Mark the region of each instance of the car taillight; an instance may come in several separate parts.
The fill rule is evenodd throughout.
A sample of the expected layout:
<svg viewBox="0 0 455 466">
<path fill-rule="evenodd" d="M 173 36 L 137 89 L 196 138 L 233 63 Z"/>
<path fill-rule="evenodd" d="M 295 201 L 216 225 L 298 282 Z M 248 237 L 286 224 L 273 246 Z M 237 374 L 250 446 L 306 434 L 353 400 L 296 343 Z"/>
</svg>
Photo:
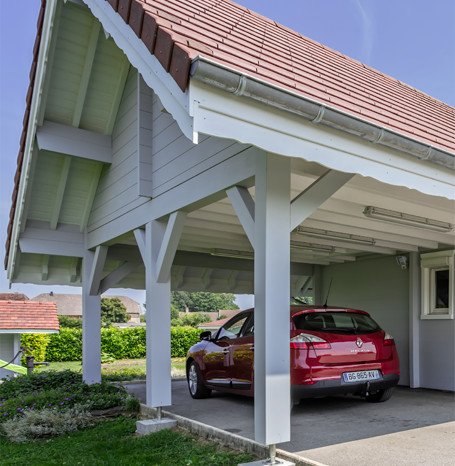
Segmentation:
<svg viewBox="0 0 455 466">
<path fill-rule="evenodd" d="M 317 336 L 311 334 L 301 333 L 290 339 L 290 349 L 306 349 L 310 348 L 319 349 L 330 349 L 331 347 L 330 343 Z"/>
<path fill-rule="evenodd" d="M 390 334 L 386 333 L 385 334 L 383 342 L 383 345 L 386 346 L 393 346 L 394 344 L 394 339 Z"/>
</svg>

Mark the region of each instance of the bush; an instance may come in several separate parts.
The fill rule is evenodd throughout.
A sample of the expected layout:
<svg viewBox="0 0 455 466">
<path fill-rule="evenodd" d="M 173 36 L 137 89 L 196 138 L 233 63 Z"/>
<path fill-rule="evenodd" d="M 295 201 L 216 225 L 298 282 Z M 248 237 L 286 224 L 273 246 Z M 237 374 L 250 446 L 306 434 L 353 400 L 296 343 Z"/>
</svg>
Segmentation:
<svg viewBox="0 0 455 466">
<path fill-rule="evenodd" d="M 126 311 L 126 307 L 119 298 L 115 297 L 111 298 L 101 298 L 101 319 L 104 324 L 109 325 L 114 322 L 117 323 L 128 322 L 130 316 Z"/>
<path fill-rule="evenodd" d="M 211 322 L 211 318 L 209 315 L 200 313 L 187 313 L 176 319 L 171 319 L 171 326 L 187 326 L 196 327 L 202 323 Z"/>
<path fill-rule="evenodd" d="M 46 350 L 46 355 L 47 361 L 75 361 L 82 360 L 82 329 L 70 328 L 61 328 L 59 334 L 51 334 L 49 343 Z"/>
<path fill-rule="evenodd" d="M 63 327 L 68 328 L 82 328 L 82 319 L 68 316 L 64 315 L 59 315 L 61 316 L 58 316 L 59 323 L 61 328 Z"/>
<path fill-rule="evenodd" d="M 101 329 L 101 347 L 102 353 L 111 358 L 118 359 L 135 359 L 144 358 L 146 354 L 146 329 L 143 327 L 127 328 L 124 329 L 113 327 L 106 329 Z M 46 361 L 78 361 L 82 360 L 82 329 L 74 329 L 62 328 L 59 334 L 52 334 L 46 352 Z M 192 345 L 198 341 L 200 330 L 190 327 L 171 327 L 171 357 L 185 357 L 188 350 Z"/>
<path fill-rule="evenodd" d="M 102 383 L 89 385 L 83 382 L 80 374 L 67 370 L 59 372 L 47 371 L 26 376 L 11 378 L 0 385 L 0 407 L 1 411 L 0 422 L 24 416 L 29 412 L 50 408 L 61 411 L 73 408 L 77 405 L 83 405 L 90 409 L 104 409 L 125 404 L 127 396 L 126 390 L 103 381 Z"/>
<path fill-rule="evenodd" d="M 190 327 L 171 327 L 171 357 L 186 357 L 189 348 L 194 344 L 199 341 L 199 335 L 201 332 L 201 330 Z"/>
<path fill-rule="evenodd" d="M 36 362 L 41 362 L 45 361 L 46 351 L 48 345 L 50 341 L 50 334 L 37 334 L 25 333 L 21 335 L 21 346 L 30 348 L 30 351 L 26 353 L 29 356 L 34 356 Z M 24 366 L 25 364 L 25 356 L 22 356 L 21 361 Z"/>
</svg>

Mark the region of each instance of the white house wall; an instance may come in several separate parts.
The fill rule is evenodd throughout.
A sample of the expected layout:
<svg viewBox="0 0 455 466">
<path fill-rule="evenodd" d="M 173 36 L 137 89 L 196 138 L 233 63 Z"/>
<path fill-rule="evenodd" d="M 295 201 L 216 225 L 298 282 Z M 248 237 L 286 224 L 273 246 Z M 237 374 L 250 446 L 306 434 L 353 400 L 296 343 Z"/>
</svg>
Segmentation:
<svg viewBox="0 0 455 466">
<path fill-rule="evenodd" d="M 410 376 L 409 359 L 409 294 L 408 290 L 409 270 L 403 270 L 397 265 L 395 255 L 367 260 L 361 260 L 352 263 L 328 266 L 322 268 L 322 277 L 323 285 L 321 298 L 324 302 L 331 279 L 332 283 L 328 301 L 328 306 L 338 306 L 364 310 L 370 313 L 383 329 L 391 334 L 395 339 L 400 361 L 400 384 L 409 385 Z"/>
<path fill-rule="evenodd" d="M 455 320 L 420 320 L 420 386 L 424 388 L 455 391 Z"/>
</svg>

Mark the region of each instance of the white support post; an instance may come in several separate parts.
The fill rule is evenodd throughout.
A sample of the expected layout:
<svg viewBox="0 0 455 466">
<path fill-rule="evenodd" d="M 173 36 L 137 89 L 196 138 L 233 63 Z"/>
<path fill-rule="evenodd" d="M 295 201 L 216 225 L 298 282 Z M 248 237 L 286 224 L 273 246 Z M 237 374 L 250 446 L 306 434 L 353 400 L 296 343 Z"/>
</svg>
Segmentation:
<svg viewBox="0 0 455 466">
<path fill-rule="evenodd" d="M 146 253 L 144 260 L 146 271 L 146 311 L 147 315 L 146 328 L 146 404 L 152 407 L 171 406 L 171 389 L 170 344 L 170 274 L 161 284 L 157 280 L 156 262 L 158 258 L 159 252 L 166 229 L 166 224 L 154 220 L 146 225 L 145 235 Z"/>
<path fill-rule="evenodd" d="M 251 245 L 254 247 L 254 222 L 255 224 L 254 202 L 247 189 L 243 187 L 236 186 L 229 189 L 226 192 L 249 240 Z"/>
<path fill-rule="evenodd" d="M 419 253 L 412 251 L 409 255 L 409 350 L 410 372 L 410 388 L 420 388 L 420 326 L 421 304 L 421 271 L 420 266 Z"/>
<path fill-rule="evenodd" d="M 90 295 L 90 279 L 95 257 L 95 253 L 91 251 L 86 251 L 82 263 L 82 345 L 83 349 L 82 360 L 83 380 L 89 384 L 101 382 L 101 304 L 99 295 Z"/>
<path fill-rule="evenodd" d="M 289 335 L 290 273 L 290 158 L 268 154 L 258 158 L 255 194 L 255 233 L 254 237 L 255 251 L 254 273 L 255 277 L 255 388 L 255 440 L 261 444 L 270 445 L 290 440 L 290 358 Z"/>
</svg>

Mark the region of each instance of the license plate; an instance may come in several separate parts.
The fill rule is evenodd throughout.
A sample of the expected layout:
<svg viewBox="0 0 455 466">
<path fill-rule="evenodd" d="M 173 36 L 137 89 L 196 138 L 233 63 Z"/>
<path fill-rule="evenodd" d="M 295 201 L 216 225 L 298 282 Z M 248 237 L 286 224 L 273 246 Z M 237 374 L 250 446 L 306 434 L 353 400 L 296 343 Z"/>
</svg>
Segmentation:
<svg viewBox="0 0 455 466">
<path fill-rule="evenodd" d="M 378 379 L 380 378 L 380 374 L 378 370 L 372 370 L 368 371 L 363 371 L 351 372 L 343 373 L 343 377 L 344 381 L 349 383 L 354 382 L 359 382 L 373 380 Z"/>
</svg>

